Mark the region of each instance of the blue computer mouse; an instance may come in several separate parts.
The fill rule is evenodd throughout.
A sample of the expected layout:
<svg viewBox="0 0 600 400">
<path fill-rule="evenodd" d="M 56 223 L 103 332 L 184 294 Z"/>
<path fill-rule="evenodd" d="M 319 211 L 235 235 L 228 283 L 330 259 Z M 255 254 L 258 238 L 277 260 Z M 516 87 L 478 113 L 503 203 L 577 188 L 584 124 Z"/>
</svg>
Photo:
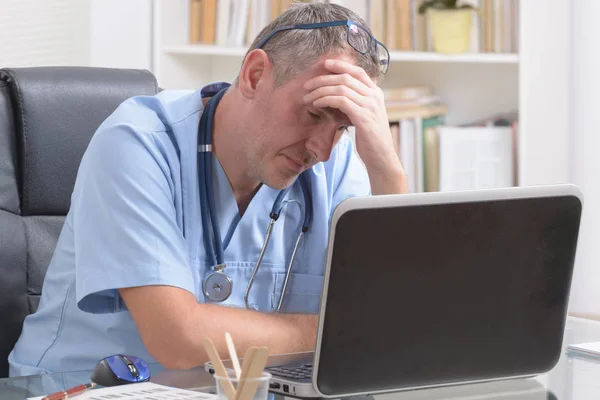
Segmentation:
<svg viewBox="0 0 600 400">
<path fill-rule="evenodd" d="M 118 354 L 103 359 L 98 363 L 92 372 L 91 377 L 92 382 L 102 386 L 113 386 L 148 381 L 150 378 L 150 370 L 145 361 L 137 357 Z"/>
</svg>

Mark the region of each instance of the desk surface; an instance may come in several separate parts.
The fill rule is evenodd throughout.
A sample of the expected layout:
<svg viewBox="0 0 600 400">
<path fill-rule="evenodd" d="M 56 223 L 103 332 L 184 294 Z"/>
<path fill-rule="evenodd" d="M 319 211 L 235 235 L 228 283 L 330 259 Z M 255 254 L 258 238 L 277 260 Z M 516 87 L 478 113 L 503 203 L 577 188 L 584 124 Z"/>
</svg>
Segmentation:
<svg viewBox="0 0 600 400">
<path fill-rule="evenodd" d="M 450 387 L 401 392 L 375 396 L 376 399 L 421 400 L 443 399 L 464 400 L 495 399 L 511 400 L 515 399 L 540 400 L 554 399 L 563 400 L 580 400 L 598 398 L 600 391 L 600 361 L 569 356 L 564 352 L 557 364 L 549 373 L 532 378 L 492 382 L 473 385 L 462 385 Z M 20 399 L 56 392 L 83 383 L 89 382 L 90 370 L 52 374 L 0 379 L 0 399 L 5 400 Z M 214 379 L 201 368 L 184 371 L 175 371 L 165 370 L 158 365 L 152 365 L 152 381 L 160 384 L 196 390 L 209 391 L 214 384 Z M 564 344 L 600 341 L 600 322 L 570 317 L 567 323 Z"/>
</svg>

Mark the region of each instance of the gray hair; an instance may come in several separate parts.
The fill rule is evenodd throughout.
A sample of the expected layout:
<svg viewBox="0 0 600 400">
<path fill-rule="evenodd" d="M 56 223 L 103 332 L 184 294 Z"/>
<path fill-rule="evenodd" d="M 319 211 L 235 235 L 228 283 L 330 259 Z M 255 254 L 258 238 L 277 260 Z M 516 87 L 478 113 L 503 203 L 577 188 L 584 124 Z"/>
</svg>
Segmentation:
<svg viewBox="0 0 600 400">
<path fill-rule="evenodd" d="M 379 78 L 381 74 L 376 46 L 369 46 L 370 50 L 366 54 L 362 54 L 352 48 L 348 43 L 346 26 L 331 27 L 314 29 L 296 29 L 280 31 L 273 36 L 261 48 L 266 52 L 274 66 L 275 86 L 280 86 L 302 71 L 307 69 L 320 57 L 326 53 L 346 53 L 352 55 L 356 64 L 364 69 L 371 78 L 375 79 Z M 354 12 L 338 4 L 324 3 L 298 3 L 293 5 L 270 23 L 257 35 L 246 54 L 255 49 L 260 42 L 276 29 L 283 26 L 328 22 L 342 20 L 352 20 L 362 25 L 371 34 L 365 22 Z"/>
</svg>

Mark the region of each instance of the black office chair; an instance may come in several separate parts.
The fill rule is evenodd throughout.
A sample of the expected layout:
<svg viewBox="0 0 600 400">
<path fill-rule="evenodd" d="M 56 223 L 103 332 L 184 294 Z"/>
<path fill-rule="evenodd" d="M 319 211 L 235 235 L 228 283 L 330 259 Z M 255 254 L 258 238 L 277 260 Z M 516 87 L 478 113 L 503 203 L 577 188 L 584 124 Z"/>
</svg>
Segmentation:
<svg viewBox="0 0 600 400">
<path fill-rule="evenodd" d="M 126 98 L 136 95 L 154 95 L 159 91 L 155 77 L 147 71 L 82 67 L 36 67 L 0 70 L 0 378 L 8 375 L 8 356 L 21 332 L 24 318 L 37 309 L 44 277 L 68 209 L 78 167 L 83 154 L 93 134 L 102 121 Z"/>
</svg>

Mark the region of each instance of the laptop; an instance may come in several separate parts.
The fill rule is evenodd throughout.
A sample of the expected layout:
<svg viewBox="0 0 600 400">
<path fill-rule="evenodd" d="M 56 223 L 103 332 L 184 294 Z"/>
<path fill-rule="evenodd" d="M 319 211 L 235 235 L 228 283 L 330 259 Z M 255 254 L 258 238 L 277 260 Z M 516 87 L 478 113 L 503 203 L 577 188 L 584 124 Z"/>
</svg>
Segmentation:
<svg viewBox="0 0 600 400">
<path fill-rule="evenodd" d="M 300 398 L 337 398 L 534 376 L 551 370 L 560 358 L 582 210 L 582 194 L 574 185 L 538 186 L 350 198 L 339 204 L 332 216 L 315 352 L 284 355 L 270 358 L 267 369 L 273 376 L 270 386 L 272 392 Z"/>
</svg>

